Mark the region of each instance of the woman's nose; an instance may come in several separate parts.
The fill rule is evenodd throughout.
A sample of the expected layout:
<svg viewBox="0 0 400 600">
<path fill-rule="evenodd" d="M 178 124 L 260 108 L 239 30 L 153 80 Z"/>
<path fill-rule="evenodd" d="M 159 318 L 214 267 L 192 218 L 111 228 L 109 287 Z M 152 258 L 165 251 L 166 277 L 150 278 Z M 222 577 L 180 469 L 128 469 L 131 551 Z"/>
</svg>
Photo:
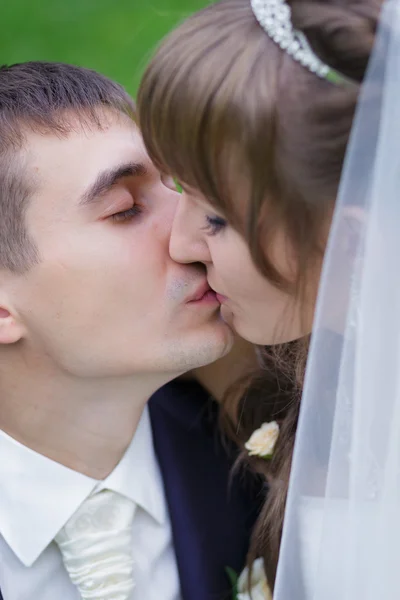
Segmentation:
<svg viewBox="0 0 400 600">
<path fill-rule="evenodd" d="M 183 263 L 200 262 L 206 263 L 210 261 L 210 257 L 206 240 L 204 233 L 201 229 L 204 225 L 202 218 L 203 216 L 198 207 L 182 194 L 177 205 L 172 225 L 169 249 L 171 258 L 177 262 Z"/>
</svg>

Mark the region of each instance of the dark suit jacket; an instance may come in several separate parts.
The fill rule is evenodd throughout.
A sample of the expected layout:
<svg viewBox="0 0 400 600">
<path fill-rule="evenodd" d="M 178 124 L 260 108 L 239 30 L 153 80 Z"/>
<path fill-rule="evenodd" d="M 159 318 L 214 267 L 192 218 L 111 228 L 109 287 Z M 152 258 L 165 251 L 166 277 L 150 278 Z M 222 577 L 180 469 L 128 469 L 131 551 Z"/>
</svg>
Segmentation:
<svg viewBox="0 0 400 600">
<path fill-rule="evenodd" d="M 238 476 L 230 480 L 232 463 L 237 455 L 231 447 L 230 453 L 221 440 L 218 430 L 218 408 L 201 386 L 194 382 L 175 381 L 165 386 L 151 398 L 150 407 L 154 436 L 154 444 L 163 476 L 172 527 L 183 600 L 223 600 L 232 598 L 232 591 L 225 570 L 228 566 L 239 572 L 244 568 L 250 535 L 262 499 L 260 487 L 255 485 L 254 481 L 246 481 Z"/>
<path fill-rule="evenodd" d="M 155 448 L 164 482 L 164 487 L 168 504 L 183 600 L 231 600 L 232 590 L 225 570 L 228 565 L 238 572 L 243 568 L 249 543 L 249 536 L 256 517 L 261 498 L 260 490 L 255 489 L 254 485 L 235 477 L 230 486 L 230 469 L 235 456 L 221 442 L 217 429 L 217 406 L 196 382 L 175 381 L 165 386 L 152 397 L 149 404 Z M 0 600 L 8 600 L 3 598 L 0 590 Z"/>
</svg>

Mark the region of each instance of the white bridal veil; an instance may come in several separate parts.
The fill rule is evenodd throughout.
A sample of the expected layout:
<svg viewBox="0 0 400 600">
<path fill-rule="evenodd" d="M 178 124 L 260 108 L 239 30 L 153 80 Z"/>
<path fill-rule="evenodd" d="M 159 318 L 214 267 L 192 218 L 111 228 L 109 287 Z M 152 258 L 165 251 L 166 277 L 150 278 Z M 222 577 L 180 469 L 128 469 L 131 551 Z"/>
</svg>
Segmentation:
<svg viewBox="0 0 400 600">
<path fill-rule="evenodd" d="M 384 6 L 374 50 L 360 98 L 347 155 L 322 275 L 295 449 L 274 600 L 398 600 L 400 596 L 400 0 L 388 0 Z"/>
</svg>

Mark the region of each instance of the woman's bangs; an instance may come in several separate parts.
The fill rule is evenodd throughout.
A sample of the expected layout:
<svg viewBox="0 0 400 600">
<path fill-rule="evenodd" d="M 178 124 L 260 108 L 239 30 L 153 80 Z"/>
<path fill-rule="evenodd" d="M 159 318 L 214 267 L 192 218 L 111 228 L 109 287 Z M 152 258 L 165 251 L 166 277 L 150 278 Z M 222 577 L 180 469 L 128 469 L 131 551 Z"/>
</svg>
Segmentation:
<svg viewBox="0 0 400 600">
<path fill-rule="evenodd" d="M 185 41 L 185 37 L 177 40 L 172 36 L 160 48 L 144 75 L 138 95 L 139 122 L 146 147 L 152 160 L 158 169 L 173 176 L 184 185 L 197 190 L 218 209 L 229 215 L 231 211 L 230 204 L 231 194 L 227 183 L 233 181 L 237 159 L 233 160 L 233 149 L 239 147 L 235 138 L 237 129 L 232 127 L 237 115 L 237 108 L 230 84 L 236 53 L 224 60 L 225 64 L 221 66 L 221 54 L 215 52 L 215 45 L 196 45 L 190 56 L 180 51 L 180 42 Z M 218 57 L 218 70 L 214 64 Z"/>
</svg>

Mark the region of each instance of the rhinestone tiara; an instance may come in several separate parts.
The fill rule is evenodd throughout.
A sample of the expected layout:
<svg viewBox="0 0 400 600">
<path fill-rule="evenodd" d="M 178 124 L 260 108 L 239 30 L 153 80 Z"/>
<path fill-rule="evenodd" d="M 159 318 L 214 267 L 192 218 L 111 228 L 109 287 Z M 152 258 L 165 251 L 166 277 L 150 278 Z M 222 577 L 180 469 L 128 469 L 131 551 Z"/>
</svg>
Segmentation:
<svg viewBox="0 0 400 600">
<path fill-rule="evenodd" d="M 291 17 L 291 9 L 285 0 L 250 0 L 252 9 L 255 17 L 260 25 L 271 39 L 284 51 L 288 54 L 296 61 L 313 73 L 322 78 L 337 84 L 355 84 L 348 78 L 321 61 L 311 48 L 304 34 L 293 28 Z"/>
</svg>

